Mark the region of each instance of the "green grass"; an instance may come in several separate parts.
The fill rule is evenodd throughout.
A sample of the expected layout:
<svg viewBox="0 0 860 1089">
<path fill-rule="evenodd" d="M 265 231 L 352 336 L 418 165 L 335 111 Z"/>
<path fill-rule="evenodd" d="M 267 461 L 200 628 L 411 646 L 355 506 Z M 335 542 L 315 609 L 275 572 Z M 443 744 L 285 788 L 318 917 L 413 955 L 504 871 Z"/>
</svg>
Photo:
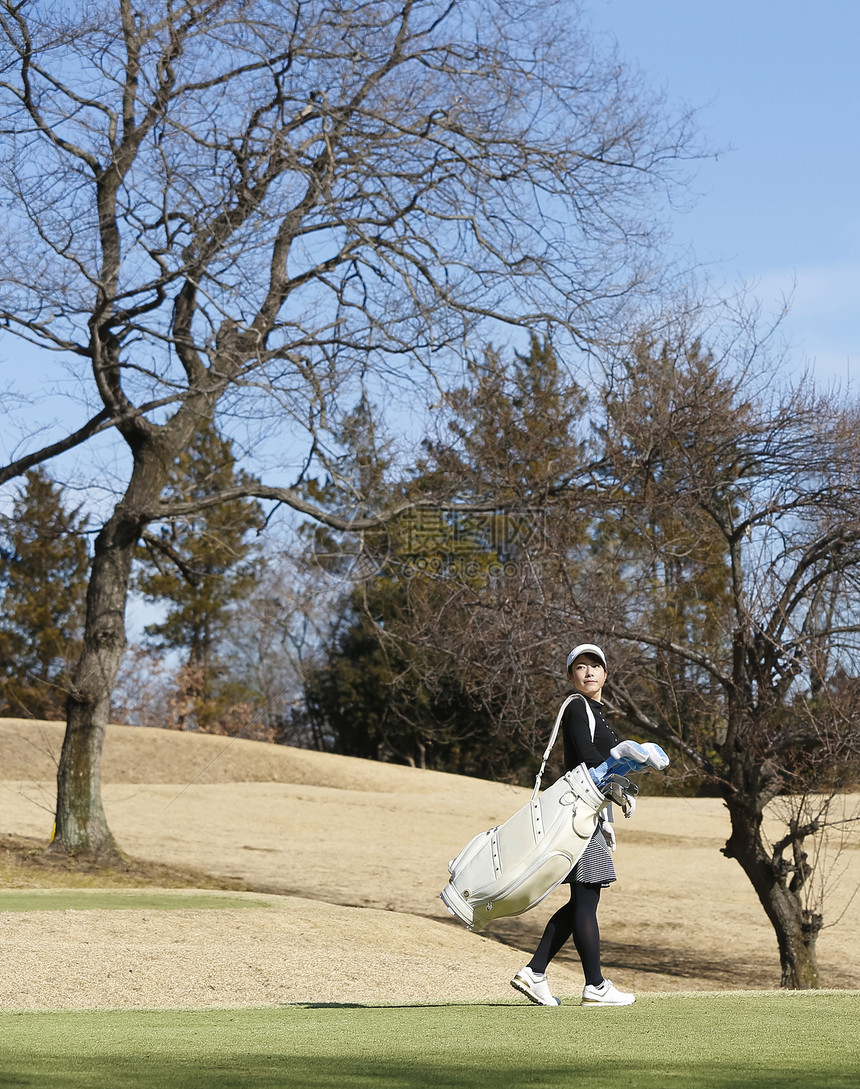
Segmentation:
<svg viewBox="0 0 860 1089">
<path fill-rule="evenodd" d="M 855 1089 L 860 1083 L 860 995 L 856 992 L 644 995 L 630 1008 L 584 1010 L 574 1003 L 552 1010 L 520 1004 L 381 1007 L 305 1006 L 238 1010 L 0 1014 L 0 1086 L 131 1089 L 217 1089 L 262 1085 L 309 1089 L 556 1089 L 667 1089 L 747 1089 L 751 1086 L 808 1089 Z"/>
<path fill-rule="evenodd" d="M 71 889 L 14 889 L 0 891 L 0 912 L 54 911 L 59 910 L 150 910 L 264 908 L 271 907 L 274 901 L 270 898 L 249 894 L 221 893 L 213 891 L 172 891 L 140 889 L 95 889 L 91 890 Z"/>
</svg>

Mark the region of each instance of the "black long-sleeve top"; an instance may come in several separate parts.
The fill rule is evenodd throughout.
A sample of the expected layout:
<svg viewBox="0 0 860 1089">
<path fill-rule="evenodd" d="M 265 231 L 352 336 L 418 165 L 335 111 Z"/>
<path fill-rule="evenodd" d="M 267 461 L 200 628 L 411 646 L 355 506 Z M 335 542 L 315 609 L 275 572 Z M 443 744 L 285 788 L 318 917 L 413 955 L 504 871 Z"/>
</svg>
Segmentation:
<svg viewBox="0 0 860 1089">
<path fill-rule="evenodd" d="M 573 699 L 565 709 L 561 725 L 564 748 L 565 771 L 569 771 L 584 762 L 588 768 L 597 766 L 609 757 L 611 748 L 619 742 L 619 738 L 607 723 L 603 715 L 603 704 L 579 693 L 579 698 Z M 586 699 L 594 715 L 595 723 L 594 738 L 592 742 L 585 704 Z"/>
</svg>

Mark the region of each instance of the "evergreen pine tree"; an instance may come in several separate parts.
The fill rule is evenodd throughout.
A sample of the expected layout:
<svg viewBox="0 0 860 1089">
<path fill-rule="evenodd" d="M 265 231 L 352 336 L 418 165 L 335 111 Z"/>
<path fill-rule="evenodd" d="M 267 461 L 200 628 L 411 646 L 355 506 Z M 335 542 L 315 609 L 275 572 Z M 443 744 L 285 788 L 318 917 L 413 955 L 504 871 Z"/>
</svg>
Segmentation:
<svg viewBox="0 0 860 1089">
<path fill-rule="evenodd" d="M 2 590 L 2 614 L 0 618 L 0 715 L 62 720 L 68 686 L 68 669 L 78 655 L 83 627 L 89 557 L 84 533 L 86 522 L 79 509 L 67 510 L 63 500 L 63 490 L 41 468 L 27 472 L 10 516 L 3 520 L 0 583 Z"/>
<path fill-rule="evenodd" d="M 245 599 L 259 580 L 250 554 L 253 546 L 249 536 L 265 524 L 261 505 L 254 500 L 238 499 L 215 505 L 190 518 L 163 526 L 160 536 L 148 535 L 137 556 L 143 565 L 137 577 L 137 587 L 151 603 L 167 603 L 165 619 L 146 626 L 146 634 L 161 648 L 183 651 L 187 657 L 179 681 L 182 725 L 211 729 L 227 708 L 249 697 L 243 683 L 230 675 L 218 658 L 219 643 L 224 639 L 238 603 Z M 200 430 L 195 444 L 176 458 L 167 491 L 169 500 L 189 500 L 224 491 L 249 480 L 244 473 L 237 473 L 231 442 L 221 437 L 211 424 Z"/>
<path fill-rule="evenodd" d="M 367 563 L 360 569 L 365 578 L 344 605 L 324 662 L 309 676 L 305 688 L 308 711 L 317 733 L 331 737 L 336 750 L 355 755 L 404 760 L 447 771 L 528 777 L 545 694 L 547 648 L 560 637 L 546 603 L 569 575 L 574 553 L 587 547 L 588 523 L 575 500 L 565 503 L 564 496 L 587 458 L 580 433 L 585 395 L 565 374 L 550 345 L 533 336 L 528 352 L 508 358 L 490 347 L 470 368 L 467 384 L 447 394 L 448 428 L 440 438 L 424 442 L 424 458 L 397 488 L 409 496 L 450 494 L 450 505 L 412 511 L 375 533 L 362 535 Z M 361 430 L 345 437 L 346 456 L 338 480 L 362 480 L 365 493 L 378 494 L 380 461 L 366 413 L 354 413 Z M 494 500 L 499 508 L 468 510 L 466 506 Z M 332 533 L 317 529 L 316 540 L 332 541 Z M 325 554 L 340 555 L 331 545 Z"/>
</svg>

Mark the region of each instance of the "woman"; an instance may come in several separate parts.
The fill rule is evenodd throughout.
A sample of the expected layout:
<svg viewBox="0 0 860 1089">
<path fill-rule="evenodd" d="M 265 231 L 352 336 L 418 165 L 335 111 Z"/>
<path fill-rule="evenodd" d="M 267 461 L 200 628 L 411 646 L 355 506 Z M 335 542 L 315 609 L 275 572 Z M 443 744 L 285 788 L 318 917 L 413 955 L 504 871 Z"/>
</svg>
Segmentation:
<svg viewBox="0 0 860 1089">
<path fill-rule="evenodd" d="M 582 1001 L 584 1006 L 622 1006 L 632 1004 L 636 996 L 621 991 L 602 976 L 597 911 L 601 889 L 616 879 L 610 851 L 615 849 L 615 834 L 610 822 L 602 819 L 583 855 L 566 880 L 570 888 L 570 900 L 550 918 L 533 958 L 514 977 L 510 984 L 534 1003 L 546 1006 L 557 1006 L 561 1003 L 551 992 L 546 977 L 547 966 L 571 935 L 582 964 L 585 980 Z M 573 687 L 583 698 L 570 700 L 562 720 L 565 771 L 584 763 L 595 768 L 610 756 L 610 749 L 620 741 L 602 715 L 602 693 L 607 674 L 606 659 L 602 650 L 594 644 L 580 644 L 573 649 L 567 658 L 567 672 Z M 585 700 L 593 711 L 594 727 L 592 736 Z"/>
</svg>

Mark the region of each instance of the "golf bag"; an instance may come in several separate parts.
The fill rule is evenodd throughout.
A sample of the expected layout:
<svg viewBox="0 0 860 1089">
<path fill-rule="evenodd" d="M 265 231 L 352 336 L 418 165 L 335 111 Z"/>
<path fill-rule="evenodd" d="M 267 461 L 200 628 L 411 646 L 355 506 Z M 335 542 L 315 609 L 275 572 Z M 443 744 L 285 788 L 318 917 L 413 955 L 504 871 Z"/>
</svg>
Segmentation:
<svg viewBox="0 0 860 1089">
<path fill-rule="evenodd" d="M 480 932 L 495 919 L 521 914 L 540 902 L 565 879 L 579 860 L 596 829 L 600 813 L 613 801 L 627 809 L 638 789 L 621 776 L 611 773 L 618 760 L 601 765 L 597 782 L 584 763 L 574 768 L 540 795 L 542 775 L 559 730 L 564 711 L 572 699 L 583 698 L 575 693 L 565 701 L 559 712 L 535 782 L 531 800 L 503 824 L 475 836 L 449 865 L 450 881 L 440 895 L 450 913 L 461 920 L 471 931 Z M 595 720 L 588 703 L 584 700 L 593 739 Z"/>
</svg>

